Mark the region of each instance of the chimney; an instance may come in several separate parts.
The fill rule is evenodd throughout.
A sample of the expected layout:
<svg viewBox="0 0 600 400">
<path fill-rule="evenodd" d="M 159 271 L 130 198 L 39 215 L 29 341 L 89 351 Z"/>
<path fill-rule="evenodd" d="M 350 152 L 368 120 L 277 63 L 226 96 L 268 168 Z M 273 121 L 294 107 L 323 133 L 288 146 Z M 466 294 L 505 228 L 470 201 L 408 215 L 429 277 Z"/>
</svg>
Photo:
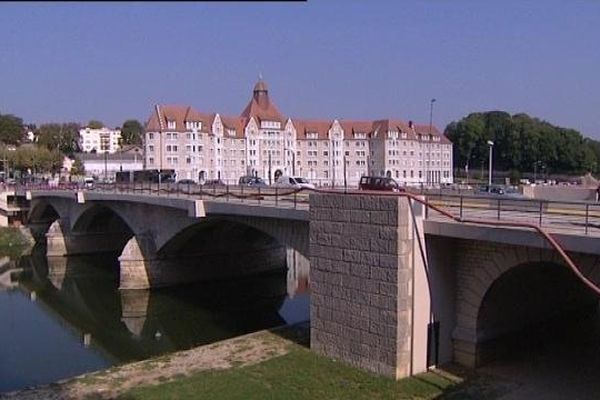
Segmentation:
<svg viewBox="0 0 600 400">
<path fill-rule="evenodd" d="M 413 126 L 413 122 L 411 119 L 408 123 L 410 129 L 411 128 L 412 130 Z"/>
</svg>

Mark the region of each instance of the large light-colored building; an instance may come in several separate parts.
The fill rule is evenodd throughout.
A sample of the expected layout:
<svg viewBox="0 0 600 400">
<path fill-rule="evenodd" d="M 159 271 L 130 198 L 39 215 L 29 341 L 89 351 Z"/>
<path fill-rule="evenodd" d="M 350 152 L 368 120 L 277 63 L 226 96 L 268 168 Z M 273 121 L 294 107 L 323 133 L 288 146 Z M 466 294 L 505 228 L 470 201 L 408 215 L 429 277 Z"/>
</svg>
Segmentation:
<svg viewBox="0 0 600 400">
<path fill-rule="evenodd" d="M 156 105 L 147 123 L 144 143 L 147 169 L 174 169 L 178 179 L 188 178 L 196 180 L 219 179 L 232 184 L 244 175 L 257 175 L 271 182 L 278 174 L 302 176 L 321 186 L 356 186 L 362 175 L 388 176 L 405 185 L 452 183 L 452 144 L 436 127 L 391 119 L 368 121 L 338 120 L 310 120 L 283 116 L 270 98 L 266 83 L 260 79 L 254 88 L 252 97 L 239 117 L 224 116 L 218 113 L 202 113 L 189 106 L 167 105 Z"/>
<path fill-rule="evenodd" d="M 113 130 L 104 127 L 100 129 L 92 129 L 87 127 L 80 130 L 80 142 L 82 151 L 88 153 L 107 153 L 112 154 L 118 151 L 121 137 L 121 131 L 117 129 Z"/>
</svg>

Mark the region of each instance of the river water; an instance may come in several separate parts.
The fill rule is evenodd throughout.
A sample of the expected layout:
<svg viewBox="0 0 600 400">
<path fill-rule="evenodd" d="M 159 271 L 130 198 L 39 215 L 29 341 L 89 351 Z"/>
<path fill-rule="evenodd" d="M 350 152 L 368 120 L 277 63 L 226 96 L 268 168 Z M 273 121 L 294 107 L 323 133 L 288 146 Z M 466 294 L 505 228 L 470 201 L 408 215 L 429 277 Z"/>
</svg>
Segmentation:
<svg viewBox="0 0 600 400">
<path fill-rule="evenodd" d="M 79 257 L 47 259 L 41 249 L 19 261 L 16 266 L 23 268 L 12 288 L 0 285 L 0 393 L 46 383 L 123 363 L 206 344 L 259 330 L 309 319 L 308 269 L 291 265 L 280 272 L 231 281 L 204 283 L 168 289 L 124 291 L 118 291 L 118 261 L 113 257 Z"/>
</svg>

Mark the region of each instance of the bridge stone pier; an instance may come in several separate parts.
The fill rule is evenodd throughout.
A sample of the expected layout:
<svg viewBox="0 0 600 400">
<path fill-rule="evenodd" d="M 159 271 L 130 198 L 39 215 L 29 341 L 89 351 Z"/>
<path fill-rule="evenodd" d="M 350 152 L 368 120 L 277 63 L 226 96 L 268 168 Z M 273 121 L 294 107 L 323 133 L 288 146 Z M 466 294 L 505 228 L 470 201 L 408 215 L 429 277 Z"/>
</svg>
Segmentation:
<svg viewBox="0 0 600 400">
<path fill-rule="evenodd" d="M 422 207 L 417 204 L 411 205 L 406 198 L 363 195 L 348 196 L 314 194 L 310 199 L 311 309 L 311 347 L 318 352 L 330 357 L 341 359 L 355 366 L 395 378 L 406 376 L 426 370 L 427 328 L 429 312 L 429 296 L 415 228 L 422 224 Z"/>
</svg>

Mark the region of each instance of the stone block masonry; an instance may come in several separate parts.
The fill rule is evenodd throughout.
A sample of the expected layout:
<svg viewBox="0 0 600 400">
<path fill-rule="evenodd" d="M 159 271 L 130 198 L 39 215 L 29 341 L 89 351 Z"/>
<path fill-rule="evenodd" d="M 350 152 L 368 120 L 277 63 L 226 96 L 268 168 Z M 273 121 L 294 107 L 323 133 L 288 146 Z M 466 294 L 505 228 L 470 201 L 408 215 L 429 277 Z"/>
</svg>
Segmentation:
<svg viewBox="0 0 600 400">
<path fill-rule="evenodd" d="M 310 227 L 309 231 L 311 271 L 311 346 L 313 350 L 326 356 L 344 361 L 354 366 L 397 379 L 415 373 L 413 362 L 414 342 L 412 336 L 413 306 L 412 295 L 414 279 L 415 247 L 410 207 L 407 199 L 388 196 L 310 194 Z"/>
</svg>

